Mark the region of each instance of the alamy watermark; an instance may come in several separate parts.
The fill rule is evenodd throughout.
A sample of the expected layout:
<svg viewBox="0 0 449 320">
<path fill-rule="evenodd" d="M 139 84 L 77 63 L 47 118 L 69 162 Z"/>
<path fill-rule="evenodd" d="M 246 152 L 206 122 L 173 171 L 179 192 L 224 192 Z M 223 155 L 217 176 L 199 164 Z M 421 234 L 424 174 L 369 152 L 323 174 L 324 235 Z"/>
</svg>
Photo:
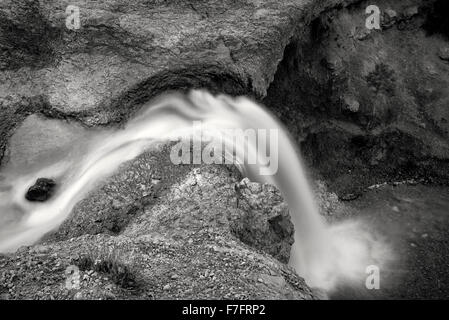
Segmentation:
<svg viewBox="0 0 449 320">
<path fill-rule="evenodd" d="M 378 266 L 374 265 L 370 265 L 366 267 L 366 272 L 368 275 L 367 279 L 366 277 L 365 285 L 368 290 L 379 290 L 380 288 L 380 269 Z"/>
<path fill-rule="evenodd" d="M 76 290 L 80 289 L 80 271 L 78 267 L 74 265 L 71 265 L 66 268 L 65 273 L 66 278 L 65 285 L 66 289 L 70 290 L 74 289 Z"/>
<path fill-rule="evenodd" d="M 194 121 L 189 135 L 179 138 L 178 143 L 171 147 L 170 158 L 172 163 L 177 165 L 182 164 L 221 164 L 252 165 L 257 166 L 259 175 L 273 175 L 277 173 L 278 167 L 278 153 L 279 129 L 215 129 L 203 126 L 201 121 Z"/>
<path fill-rule="evenodd" d="M 68 5 L 66 8 L 66 15 L 67 15 L 65 23 L 67 28 L 70 30 L 76 30 L 80 29 L 81 25 L 80 18 L 80 10 L 78 6 L 72 5 Z"/>
<path fill-rule="evenodd" d="M 365 12 L 369 15 L 366 19 L 365 24 L 366 28 L 370 30 L 374 29 L 379 30 L 381 29 L 380 22 L 381 11 L 379 7 L 375 5 L 370 5 L 366 8 Z"/>
</svg>

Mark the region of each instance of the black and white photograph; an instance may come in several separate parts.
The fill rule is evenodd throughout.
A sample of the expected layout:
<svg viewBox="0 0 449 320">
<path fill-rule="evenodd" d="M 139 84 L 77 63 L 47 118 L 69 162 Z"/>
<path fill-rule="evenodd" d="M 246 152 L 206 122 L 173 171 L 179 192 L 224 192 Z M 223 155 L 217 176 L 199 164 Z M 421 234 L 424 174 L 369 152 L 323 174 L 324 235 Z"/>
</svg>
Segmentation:
<svg viewBox="0 0 449 320">
<path fill-rule="evenodd" d="M 167 317 L 181 319 L 238 317 L 275 319 L 284 300 L 299 308 L 310 300 L 449 300 L 449 0 L 0 0 L 0 306 L 14 300 L 97 300 L 143 301 L 156 307 L 162 302 Z"/>
</svg>

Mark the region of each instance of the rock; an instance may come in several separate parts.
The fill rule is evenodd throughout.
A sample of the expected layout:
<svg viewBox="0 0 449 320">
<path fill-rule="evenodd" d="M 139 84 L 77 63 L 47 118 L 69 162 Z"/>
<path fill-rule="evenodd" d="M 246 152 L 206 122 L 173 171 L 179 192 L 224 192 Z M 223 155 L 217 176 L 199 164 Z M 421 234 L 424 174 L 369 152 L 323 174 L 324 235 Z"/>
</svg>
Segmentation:
<svg viewBox="0 0 449 320">
<path fill-rule="evenodd" d="M 59 0 L 37 1 L 24 0 L 0 2 L 0 158 L 5 166 L 12 161 L 53 149 L 75 140 L 58 127 L 49 131 L 47 124 L 37 127 L 38 140 L 24 139 L 24 129 L 32 139 L 32 124 L 42 123 L 37 114 L 56 119 L 74 120 L 86 126 L 120 125 L 144 103 L 159 93 L 174 89 L 185 90 L 194 87 L 204 87 L 216 92 L 250 95 L 263 102 L 279 116 L 302 147 L 305 158 L 326 181 L 332 191 L 371 185 L 384 176 L 400 178 L 423 174 L 447 179 L 449 155 L 448 74 L 438 68 L 447 55 L 427 55 L 428 48 L 442 48 L 445 44 L 442 36 L 423 33 L 424 24 L 413 26 L 416 15 L 431 20 L 431 13 L 419 12 L 420 1 L 404 10 L 408 2 L 400 1 L 395 5 L 405 27 L 401 31 L 371 32 L 363 27 L 363 17 L 356 0 L 286 1 L 201 2 L 200 7 L 179 1 L 166 1 L 162 7 L 158 1 L 77 1 L 82 17 L 81 31 L 68 30 L 64 24 L 64 9 Z M 98 255 L 143 279 L 141 288 L 120 288 L 117 298 L 140 297 L 142 292 L 166 286 L 167 265 L 174 266 L 182 279 L 194 287 L 181 289 L 176 298 L 218 298 L 225 296 L 248 298 L 314 298 L 301 278 L 299 289 L 287 281 L 284 289 L 251 291 L 258 274 L 250 270 L 264 266 L 273 277 L 281 277 L 290 253 L 293 229 L 286 206 L 279 194 L 269 186 L 240 181 L 238 174 L 209 166 L 192 172 L 191 167 L 175 167 L 146 154 L 132 161 L 76 205 L 69 218 L 56 230 L 45 238 L 49 261 L 57 254 L 63 269 L 75 254 L 82 256 Z M 40 280 L 19 277 L 14 290 L 25 297 L 63 298 L 60 288 L 65 280 L 45 266 Z M 5 268 L 18 273 L 30 256 L 42 262 L 40 250 L 23 250 L 13 254 Z M 209 278 L 197 281 L 198 270 L 211 268 L 223 288 L 211 283 Z M 102 297 L 91 282 L 80 297 L 91 298 Z M 38 201 L 45 201 L 54 189 L 48 184 L 48 193 L 38 188 Z M 30 152 L 16 153 L 25 141 L 36 146 Z M 119 251 L 120 261 L 113 260 L 103 248 Z M 351 190 L 341 199 L 350 201 L 358 194 Z M 323 206 L 332 212 L 333 201 L 327 199 Z M 43 149 L 51 139 L 56 140 L 55 148 Z M 385 14 L 392 22 L 396 17 L 392 9 Z M 165 298 L 174 293 L 162 292 L 157 298 Z M 236 275 L 243 281 L 234 289 Z M 350 97 L 342 105 L 342 99 L 349 91 Z M 291 277 L 297 277 L 293 271 L 286 270 Z M 161 190 L 152 190 L 156 182 Z M 44 294 L 35 290 L 46 287 Z M 161 169 L 156 176 L 153 167 Z"/>
<path fill-rule="evenodd" d="M 403 13 L 404 17 L 405 17 L 409 19 L 418 14 L 419 13 L 419 9 L 418 6 L 411 6 L 407 8 L 406 8 Z"/>
<path fill-rule="evenodd" d="M 382 24 L 382 28 L 384 29 L 389 28 L 395 24 L 397 20 L 398 16 L 397 12 L 395 10 L 389 9 L 385 9 L 383 14 L 382 17 L 383 18 L 381 22 Z"/>
<path fill-rule="evenodd" d="M 274 276 L 270 275 L 262 274 L 258 280 L 262 280 L 260 282 L 264 283 L 270 286 L 279 288 L 283 288 L 288 285 L 287 284 L 285 278 L 281 276 Z"/>
<path fill-rule="evenodd" d="M 36 245 L 33 249 L 34 252 L 44 254 L 49 252 L 49 248 L 43 245 Z"/>
<path fill-rule="evenodd" d="M 113 209 L 118 210 L 122 207 L 122 204 L 119 200 L 115 199 L 114 199 L 113 198 L 112 203 L 111 205 Z"/>
<path fill-rule="evenodd" d="M 387 15 L 389 19 L 393 19 L 397 18 L 397 12 L 395 10 L 391 9 L 385 9 L 384 11 L 386 15 Z"/>
<path fill-rule="evenodd" d="M 156 95 L 168 90 L 202 87 L 215 91 L 254 96 L 280 115 L 298 141 L 303 141 L 307 161 L 317 164 L 317 169 L 323 177 L 336 181 L 334 186 L 344 179 L 344 170 L 357 163 L 353 176 L 359 176 L 370 164 L 360 147 L 352 145 L 351 140 L 360 132 L 376 146 L 385 141 L 390 154 L 380 163 L 378 171 L 360 179 L 355 183 L 367 185 L 383 174 L 399 174 L 398 167 L 407 167 L 407 159 L 418 166 L 420 171 L 447 179 L 449 173 L 441 163 L 449 160 L 447 100 L 448 74 L 437 69 L 440 58 L 423 60 L 425 49 L 441 46 L 445 41 L 435 35 L 426 37 L 424 32 L 415 32 L 426 27 L 424 22 L 412 30 L 380 32 L 370 32 L 364 25 L 364 18 L 359 9 L 351 6 L 356 0 L 295 1 L 251 1 L 229 6 L 228 2 L 203 1 L 201 8 L 170 0 L 163 8 L 153 1 L 115 1 L 113 7 L 106 1 L 83 0 L 78 2 L 83 22 L 79 31 L 68 30 L 64 23 L 64 9 L 57 0 L 27 2 L 8 1 L 0 6 L 0 77 L 0 159 L 17 159 L 17 140 L 9 139 L 22 122 L 40 113 L 50 118 L 72 119 L 89 126 L 122 123 L 144 103 Z M 384 16 L 391 20 L 419 16 L 428 21 L 432 20 L 432 10 L 420 10 L 424 1 L 409 2 L 401 1 L 391 9 L 386 4 Z M 343 112 L 340 98 L 349 91 L 362 107 L 356 112 Z M 52 129 L 50 133 L 58 134 L 55 144 L 64 145 L 76 140 L 62 131 Z M 187 31 L 181 34 L 172 21 L 176 21 Z M 48 150 L 45 143 L 33 151 Z M 33 139 L 18 139 L 24 143 L 33 144 Z M 389 69 L 379 68 L 376 73 L 376 65 L 388 65 Z M 357 103 L 349 103 L 349 110 L 355 110 Z M 434 124 L 422 129 L 423 122 Z M 403 46 L 399 44 L 404 37 L 408 39 Z M 216 30 L 233 30 L 223 34 Z M 46 132 L 44 125 L 37 131 Z M 425 90 L 434 87 L 433 94 Z M 395 85 L 411 82 L 408 86 Z M 23 39 L 18 44 L 14 39 Z"/>
<path fill-rule="evenodd" d="M 7 293 L 1 293 L 0 296 L 0 300 L 9 300 L 11 297 L 11 295 Z"/>
<path fill-rule="evenodd" d="M 325 216 L 330 216 L 341 211 L 341 205 L 339 201 L 338 195 L 332 192 L 328 191 L 326 184 L 322 181 L 316 181 L 314 189 L 315 200 L 319 207 L 320 213 Z"/>
<path fill-rule="evenodd" d="M 45 178 L 39 178 L 34 185 L 29 188 L 25 196 L 25 198 L 29 201 L 38 201 L 42 202 L 48 200 L 52 195 L 54 191 L 56 184 L 54 180 Z"/>
<path fill-rule="evenodd" d="M 449 112 L 447 106 L 449 99 L 449 75 L 441 64 L 441 57 L 428 55 L 447 45 L 443 28 L 437 27 L 438 32 L 432 32 L 425 26 L 433 21 L 433 4 L 415 0 L 413 7 L 406 1 L 387 2 L 380 7 L 389 23 L 402 21 L 405 25 L 403 30 L 392 28 L 384 31 L 368 30 L 364 25 L 366 16 L 360 15 L 360 8 L 352 7 L 333 11 L 315 21 L 315 29 L 292 41 L 286 50 L 273 81 L 263 102 L 276 113 L 301 145 L 306 163 L 312 164 L 328 184 L 330 189 L 339 194 L 348 190 L 353 193 L 382 180 L 403 180 L 416 175 L 420 178 L 428 176 L 436 177 L 443 184 L 449 176 Z M 329 62 L 337 57 L 342 68 L 329 68 Z M 430 6 L 430 11 L 418 10 L 421 6 Z M 383 150 L 381 159 L 376 159 L 379 151 Z M 404 18 L 403 12 L 411 19 Z"/>
<path fill-rule="evenodd" d="M 368 39 L 371 34 L 372 30 L 365 28 L 360 28 L 354 35 L 354 39 L 361 41 Z"/>
<path fill-rule="evenodd" d="M 100 125 L 117 123 L 127 118 L 130 113 L 151 97 L 168 90 L 204 87 L 212 90 L 234 94 L 248 94 L 263 97 L 273 77 L 284 50 L 295 29 L 307 25 L 322 12 L 336 6 L 353 3 L 357 0 L 329 0 L 317 2 L 289 0 L 280 3 L 276 0 L 232 3 L 207 0 L 200 3 L 202 7 L 174 1 L 165 2 L 162 7 L 158 1 L 134 1 L 118 0 L 112 5 L 107 1 L 80 0 L 75 4 L 80 8 L 81 21 L 80 30 L 72 30 L 65 25 L 65 8 L 58 0 L 40 1 L 27 0 L 19 3 L 11 1 L 0 4 L 0 111 L 0 159 L 2 158 L 11 132 L 28 114 L 43 113 L 51 117 L 77 119 L 87 125 Z M 185 33 L 179 33 L 178 26 L 182 26 Z M 232 30 L 224 34 L 219 30 Z"/>
<path fill-rule="evenodd" d="M 127 220 L 119 234 L 111 234 L 105 231 L 94 234 L 81 234 L 81 230 L 88 231 L 96 212 L 88 210 L 99 199 L 104 199 L 106 194 L 123 200 L 142 191 L 142 180 L 151 185 L 151 172 L 142 169 L 142 165 L 148 166 L 148 158 L 156 157 L 155 153 L 145 154 L 130 162 L 109 179 L 106 186 L 93 191 L 83 200 L 62 227 L 73 232 L 61 233 L 59 237 L 45 239 L 46 255 L 32 247 L 5 257 L 3 272 L 19 272 L 22 267 L 19 263 L 30 259 L 48 262 L 49 268 L 30 263 L 25 276 L 22 271 L 14 282 L 14 290 L 23 298 L 36 297 L 37 288 L 48 287 L 42 294 L 41 299 L 67 299 L 64 271 L 69 265 L 78 266 L 81 288 L 73 299 L 141 299 L 150 293 L 152 299 L 219 299 L 229 294 L 255 299 L 309 299 L 317 297 L 291 268 L 284 264 L 288 259 L 291 246 L 293 229 L 285 203 L 275 187 L 257 184 L 241 177 L 237 169 L 220 166 L 174 166 L 163 148 L 153 164 L 161 174 L 161 182 L 167 185 L 157 193 L 157 201 L 143 206 L 142 211 L 137 215 L 127 215 Z M 254 279 L 260 277 L 260 269 L 269 276 L 266 284 L 254 291 Z M 105 221 L 117 219 L 110 200 L 103 200 L 110 215 L 104 215 Z M 123 176 L 135 178 L 126 180 L 126 189 L 115 188 Z M 285 275 L 296 281 L 279 285 Z M 8 284 L 9 278 L 0 281 L 0 287 Z M 50 268 L 57 264 L 61 265 L 57 271 Z M 249 237 L 244 237 L 243 230 L 248 230 Z M 193 178 L 198 183 L 191 185 Z M 70 229 L 74 224 L 80 227 Z M 239 286 L 235 286 L 237 277 Z"/>
<path fill-rule="evenodd" d="M 75 300 L 82 300 L 84 299 L 83 295 L 80 291 L 76 293 L 73 298 Z"/>
<path fill-rule="evenodd" d="M 359 111 L 360 103 L 352 96 L 345 96 L 344 99 L 344 110 L 351 111 L 349 112 L 355 113 Z"/>
<path fill-rule="evenodd" d="M 449 61 L 449 48 L 448 46 L 444 46 L 439 49 L 439 51 L 438 55 L 440 59 L 445 61 Z"/>
<path fill-rule="evenodd" d="M 294 231 L 293 224 L 291 223 L 287 205 L 283 200 L 278 190 L 269 185 L 265 184 L 264 185 L 252 182 L 248 178 L 244 178 L 236 187 L 238 198 L 238 207 L 244 211 L 242 218 L 234 219 L 231 224 L 231 230 L 239 239 L 245 243 L 269 253 L 278 259 L 283 262 L 288 262 L 290 252 L 293 241 L 293 235 Z"/>
</svg>

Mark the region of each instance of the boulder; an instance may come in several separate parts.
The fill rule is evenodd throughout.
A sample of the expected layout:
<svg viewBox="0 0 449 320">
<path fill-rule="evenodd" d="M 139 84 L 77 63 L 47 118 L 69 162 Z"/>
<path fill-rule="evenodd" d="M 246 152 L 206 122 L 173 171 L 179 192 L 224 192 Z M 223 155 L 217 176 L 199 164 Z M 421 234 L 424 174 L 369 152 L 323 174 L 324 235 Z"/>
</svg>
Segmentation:
<svg viewBox="0 0 449 320">
<path fill-rule="evenodd" d="M 56 183 L 54 180 L 46 178 L 39 178 L 34 185 L 30 187 L 25 195 L 25 198 L 29 201 L 37 201 L 42 202 L 48 200 L 52 195 L 53 194 Z"/>
</svg>

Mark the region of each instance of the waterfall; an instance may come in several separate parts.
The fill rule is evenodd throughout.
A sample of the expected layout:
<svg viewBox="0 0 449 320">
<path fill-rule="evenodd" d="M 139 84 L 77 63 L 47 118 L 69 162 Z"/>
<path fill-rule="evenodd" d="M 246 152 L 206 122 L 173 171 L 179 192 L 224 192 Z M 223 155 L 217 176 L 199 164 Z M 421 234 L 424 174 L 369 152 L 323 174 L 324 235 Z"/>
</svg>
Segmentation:
<svg viewBox="0 0 449 320">
<path fill-rule="evenodd" d="M 265 108 L 244 97 L 232 98 L 225 95 L 214 96 L 204 91 L 191 91 L 188 95 L 172 94 L 162 96 L 147 105 L 121 129 L 101 131 L 93 131 L 87 141 L 88 151 L 58 162 L 46 165 L 31 173 L 6 178 L 13 185 L 0 187 L 0 222 L 3 216 L 20 216 L 17 222 L 1 225 L 0 230 L 0 252 L 12 251 L 23 245 L 33 244 L 46 233 L 58 227 L 69 215 L 74 206 L 100 181 L 114 173 L 122 163 L 134 159 L 155 142 L 166 141 L 176 142 L 191 137 L 193 141 L 208 135 L 207 141 L 214 140 L 214 146 L 205 155 L 215 154 L 211 159 L 217 164 L 221 158 L 226 163 L 235 163 L 250 180 L 276 185 L 288 204 L 295 230 L 294 239 L 290 263 L 310 286 L 331 289 L 339 279 L 352 277 L 363 272 L 372 255 L 373 239 L 353 222 L 329 227 L 319 214 L 296 144 L 281 123 Z M 27 202 L 24 196 L 27 190 L 39 177 L 55 178 L 59 186 L 52 198 L 42 203 Z M 236 143 L 236 132 L 244 133 L 241 143 Z M 223 152 L 222 158 L 216 156 L 221 147 Z M 183 160 L 199 161 L 189 156 Z M 171 154 L 175 158 L 179 155 L 177 150 Z"/>
</svg>

